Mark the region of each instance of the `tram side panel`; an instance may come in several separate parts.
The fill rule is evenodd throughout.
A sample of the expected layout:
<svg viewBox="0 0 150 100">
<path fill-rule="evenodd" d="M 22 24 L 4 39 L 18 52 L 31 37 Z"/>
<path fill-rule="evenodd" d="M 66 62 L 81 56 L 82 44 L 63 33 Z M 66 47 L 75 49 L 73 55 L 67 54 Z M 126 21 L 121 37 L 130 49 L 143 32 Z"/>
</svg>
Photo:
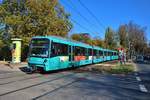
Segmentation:
<svg viewBox="0 0 150 100">
<path fill-rule="evenodd" d="M 74 49 L 74 66 L 76 67 L 84 65 L 91 64 L 92 62 L 92 57 L 90 56 L 93 56 L 89 54 L 91 54 L 91 49 L 79 46 L 75 46 Z"/>
<path fill-rule="evenodd" d="M 60 43 L 56 42 L 52 42 L 51 44 L 51 48 L 50 51 L 51 49 L 50 53 L 51 52 L 48 62 L 49 62 L 48 66 L 45 67 L 45 70 L 48 71 L 53 70 L 62 69 L 66 68 L 71 67 L 69 61 L 70 63 L 69 59 L 70 60 L 69 56 L 69 52 L 68 48 L 69 50 L 69 45 L 67 44 Z"/>
<path fill-rule="evenodd" d="M 95 49 L 93 51 L 93 63 L 98 63 L 103 62 L 104 58 L 103 60 L 103 52 L 101 50 Z"/>
</svg>

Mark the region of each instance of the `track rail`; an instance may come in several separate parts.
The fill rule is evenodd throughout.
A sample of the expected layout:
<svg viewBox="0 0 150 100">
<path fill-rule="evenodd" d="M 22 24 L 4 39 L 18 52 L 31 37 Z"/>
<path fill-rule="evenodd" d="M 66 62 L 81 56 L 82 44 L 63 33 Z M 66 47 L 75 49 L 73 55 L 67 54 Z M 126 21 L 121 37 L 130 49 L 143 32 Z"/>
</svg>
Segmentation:
<svg viewBox="0 0 150 100">
<path fill-rule="evenodd" d="M 15 73 L 16 71 L 11 72 L 13 71 L 2 71 L 4 72 L 0 72 L 0 75 L 3 74 Z"/>
<path fill-rule="evenodd" d="M 74 75 L 75 74 L 67 74 L 69 75 L 65 75 L 58 77 L 57 77 L 53 79 L 46 81 L 35 84 L 30 85 L 19 89 L 14 90 L 1 94 L 0 95 L 1 96 L 3 96 L 13 93 L 23 90 L 33 87 L 45 84 L 46 83 L 52 82 L 63 78 L 66 77 Z"/>
<path fill-rule="evenodd" d="M 73 84 L 74 83 L 78 82 L 80 80 L 75 80 L 67 84 L 61 86 L 50 91 L 43 94 L 32 99 L 32 100 L 36 100 L 42 97 L 52 93 L 58 90 L 66 87 Z"/>
<path fill-rule="evenodd" d="M 0 81 L 2 79 L 7 79 L 17 77 L 25 76 L 27 74 L 20 73 L 18 74 L 11 75 L 4 77 L 0 77 Z"/>
<path fill-rule="evenodd" d="M 4 83 L 0 83 L 0 85 L 4 85 L 13 83 L 19 81 L 23 81 L 33 79 L 43 77 L 42 75 L 37 75 L 39 76 L 36 76 L 32 77 L 34 76 L 26 78 L 13 81 L 6 82 Z"/>
</svg>

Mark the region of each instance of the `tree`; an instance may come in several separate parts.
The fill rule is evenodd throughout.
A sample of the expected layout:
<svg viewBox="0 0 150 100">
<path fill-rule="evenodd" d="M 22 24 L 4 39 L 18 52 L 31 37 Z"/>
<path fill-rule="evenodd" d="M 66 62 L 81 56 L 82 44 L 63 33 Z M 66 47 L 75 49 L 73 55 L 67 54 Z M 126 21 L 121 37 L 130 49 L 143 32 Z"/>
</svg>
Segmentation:
<svg viewBox="0 0 150 100">
<path fill-rule="evenodd" d="M 0 22 L 4 23 L 9 27 L 8 30 L 11 35 L 11 37 L 14 37 L 23 38 L 23 40 L 29 40 L 26 38 L 31 38 L 32 36 L 41 35 L 52 35 L 63 36 L 63 37 L 67 36 L 68 32 L 71 30 L 72 26 L 71 22 L 69 20 L 69 14 L 65 12 L 63 7 L 61 6 L 57 0 L 43 0 L 45 1 L 39 0 L 12 0 L 5 0 L 5 1 L 0 7 Z"/>
<path fill-rule="evenodd" d="M 54 35 L 63 37 L 67 37 L 68 33 L 72 28 L 72 24 L 70 20 L 69 19 L 70 14 L 65 12 L 64 8 L 62 7 L 58 1 L 59 0 L 4 0 L 4 1 L 0 6 L 0 23 L 2 23 L 6 25 L 6 29 L 2 37 L 7 37 L 7 39 L 4 39 L 4 42 L 9 42 L 10 44 L 10 39 L 13 38 L 21 38 L 22 40 L 23 45 L 23 50 L 27 50 L 25 48 L 27 47 L 32 36 L 41 36 L 50 35 Z"/>
<path fill-rule="evenodd" d="M 0 29 L 0 47 L 1 49 L 3 45 L 2 36 L 1 38 L 2 32 Z"/>
<path fill-rule="evenodd" d="M 125 25 L 120 25 L 119 28 L 118 33 L 120 41 L 120 45 L 125 48 L 129 47 L 128 46 L 128 42 L 127 31 L 127 26 Z"/>
<path fill-rule="evenodd" d="M 114 40 L 114 31 L 109 27 L 108 27 L 105 32 L 105 44 L 106 46 L 104 47 L 108 48 L 113 49 L 115 45 Z"/>
<path fill-rule="evenodd" d="M 89 34 L 87 33 L 80 33 L 76 34 L 72 34 L 71 37 L 72 39 L 78 41 L 86 43 L 92 45 L 92 40 Z"/>
<path fill-rule="evenodd" d="M 71 39 L 78 41 L 81 41 L 82 39 L 80 34 L 72 34 L 71 37 Z"/>
<path fill-rule="evenodd" d="M 99 38 L 95 38 L 91 41 L 93 41 L 93 45 L 101 47 L 105 48 L 103 47 L 105 47 L 105 43 L 104 40 L 103 40 Z"/>
<path fill-rule="evenodd" d="M 122 47 L 125 48 L 127 49 L 125 50 L 129 50 L 131 56 L 131 53 L 138 54 L 145 54 L 143 53 L 147 51 L 147 45 L 146 34 L 145 36 L 146 32 L 145 33 L 146 29 L 145 27 L 142 27 L 139 25 L 130 21 L 128 24 L 120 25 L 118 31 L 119 39 L 121 40 L 119 40 Z"/>
<path fill-rule="evenodd" d="M 127 24 L 127 28 L 129 41 L 132 45 L 132 51 L 133 49 L 135 53 L 140 54 L 144 53 L 144 48 L 147 46 L 145 45 L 147 42 L 146 35 L 144 34 L 146 33 L 145 30 L 146 32 L 146 28 L 145 27 L 141 27 L 141 26 L 132 22 L 130 22 Z"/>
</svg>

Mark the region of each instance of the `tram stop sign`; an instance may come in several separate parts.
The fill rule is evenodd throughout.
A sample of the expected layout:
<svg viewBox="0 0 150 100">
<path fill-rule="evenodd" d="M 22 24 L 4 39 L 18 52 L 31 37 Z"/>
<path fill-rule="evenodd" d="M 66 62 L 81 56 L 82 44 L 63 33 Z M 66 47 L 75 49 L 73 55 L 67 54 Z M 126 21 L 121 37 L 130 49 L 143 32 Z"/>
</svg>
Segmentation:
<svg viewBox="0 0 150 100">
<path fill-rule="evenodd" d="M 21 61 L 21 41 L 22 39 L 17 38 L 13 38 L 11 39 L 12 43 L 12 49 L 11 47 L 12 58 L 12 63 L 20 63 Z"/>
</svg>

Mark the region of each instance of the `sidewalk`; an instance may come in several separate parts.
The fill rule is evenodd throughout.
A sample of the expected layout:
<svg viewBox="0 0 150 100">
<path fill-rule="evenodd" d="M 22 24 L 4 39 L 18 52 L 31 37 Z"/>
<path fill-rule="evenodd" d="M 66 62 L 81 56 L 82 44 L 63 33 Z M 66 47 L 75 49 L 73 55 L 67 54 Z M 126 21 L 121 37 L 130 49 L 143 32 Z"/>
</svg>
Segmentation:
<svg viewBox="0 0 150 100">
<path fill-rule="evenodd" d="M 18 68 L 22 67 L 27 66 L 27 63 L 25 62 L 23 62 L 15 64 L 4 61 L 0 61 L 0 70 L 3 71 L 20 71 L 20 69 Z"/>
</svg>

